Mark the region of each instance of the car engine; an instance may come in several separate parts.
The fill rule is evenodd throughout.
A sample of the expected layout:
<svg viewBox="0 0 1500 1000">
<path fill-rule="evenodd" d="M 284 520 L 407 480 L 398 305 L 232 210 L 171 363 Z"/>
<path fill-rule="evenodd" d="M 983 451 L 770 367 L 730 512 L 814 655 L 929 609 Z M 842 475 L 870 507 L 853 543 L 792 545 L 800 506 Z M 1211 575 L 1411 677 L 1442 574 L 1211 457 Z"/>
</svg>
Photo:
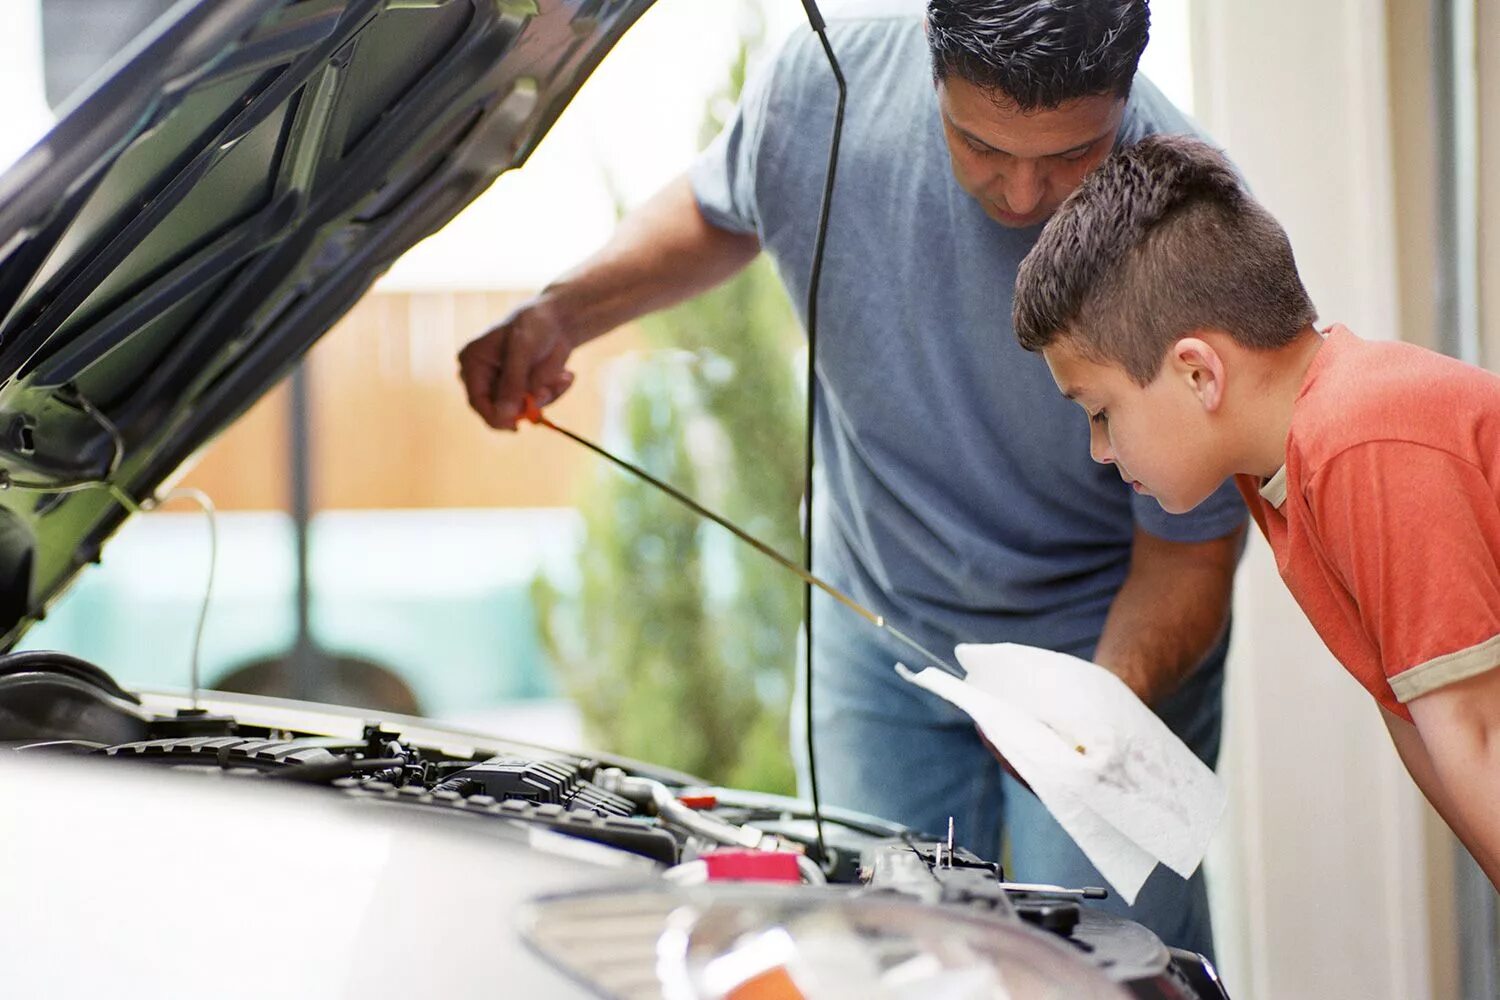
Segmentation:
<svg viewBox="0 0 1500 1000">
<path fill-rule="evenodd" d="M 649 765 L 502 743 L 459 751 L 410 737 L 401 719 L 356 722 L 357 736 L 337 735 L 293 723 L 324 707 L 256 699 L 243 714 L 192 707 L 164 713 L 118 685 L 99 667 L 63 654 L 28 652 L 0 656 L 0 754 L 76 756 L 119 767 L 167 769 L 216 781 L 272 782 L 317 787 L 375 804 L 476 818 L 574 839 L 658 865 L 672 886 L 697 884 L 711 877 L 706 862 L 737 853 L 777 857 L 793 881 L 806 886 L 848 887 L 871 896 L 1039 928 L 1064 943 L 1138 997 L 1183 1000 L 1228 998 L 1210 964 L 1197 955 L 1167 948 L 1145 928 L 1087 905 L 1105 891 L 1007 882 L 1001 867 L 943 839 L 858 813 L 835 809 L 823 810 L 825 856 L 820 856 L 813 819 L 805 804 L 787 797 L 712 787 Z M 282 705 L 302 711 L 282 710 L 287 726 L 264 724 Z"/>
</svg>

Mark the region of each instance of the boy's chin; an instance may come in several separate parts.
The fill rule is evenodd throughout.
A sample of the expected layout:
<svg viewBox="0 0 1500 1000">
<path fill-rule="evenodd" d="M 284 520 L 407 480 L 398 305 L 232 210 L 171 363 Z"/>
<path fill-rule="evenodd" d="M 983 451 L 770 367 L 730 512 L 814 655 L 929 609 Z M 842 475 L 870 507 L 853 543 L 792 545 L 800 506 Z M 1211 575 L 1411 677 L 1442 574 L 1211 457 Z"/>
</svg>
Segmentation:
<svg viewBox="0 0 1500 1000">
<path fill-rule="evenodd" d="M 1200 498 L 1185 502 L 1182 498 L 1161 495 L 1152 493 L 1152 496 L 1166 513 L 1176 515 L 1186 514 L 1202 503 L 1204 498 Z"/>
</svg>

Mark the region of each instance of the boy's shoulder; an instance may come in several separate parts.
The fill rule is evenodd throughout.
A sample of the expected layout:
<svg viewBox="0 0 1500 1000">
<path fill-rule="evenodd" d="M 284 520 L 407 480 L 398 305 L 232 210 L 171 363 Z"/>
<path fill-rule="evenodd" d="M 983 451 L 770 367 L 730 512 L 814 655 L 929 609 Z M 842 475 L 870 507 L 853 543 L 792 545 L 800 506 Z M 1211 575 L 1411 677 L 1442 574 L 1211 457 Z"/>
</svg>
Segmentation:
<svg viewBox="0 0 1500 1000">
<path fill-rule="evenodd" d="M 1380 442 L 1392 442 L 1435 449 L 1487 468 L 1500 462 L 1500 376 L 1441 354 L 1407 343 L 1363 340 L 1337 324 L 1328 331 L 1293 410 L 1292 434 L 1305 474 L 1310 474 L 1350 448 Z"/>
</svg>

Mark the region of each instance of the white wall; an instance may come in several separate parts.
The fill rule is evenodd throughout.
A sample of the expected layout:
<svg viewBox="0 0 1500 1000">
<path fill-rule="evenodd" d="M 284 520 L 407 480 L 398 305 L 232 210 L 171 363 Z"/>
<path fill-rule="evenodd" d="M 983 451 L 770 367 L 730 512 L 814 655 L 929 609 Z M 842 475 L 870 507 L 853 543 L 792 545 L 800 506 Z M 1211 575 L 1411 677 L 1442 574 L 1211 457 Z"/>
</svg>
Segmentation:
<svg viewBox="0 0 1500 1000">
<path fill-rule="evenodd" d="M 1229 736 L 1223 768 L 1233 803 L 1216 872 L 1221 961 L 1234 996 L 1283 1000 L 1420 1000 L 1429 996 L 1422 811 L 1425 807 L 1389 744 L 1372 701 L 1327 653 L 1280 584 L 1265 544 L 1257 536 L 1240 572 L 1236 602 L 1236 639 L 1230 662 Z M 1254 4 L 1201 0 L 1195 11 L 1198 115 L 1243 168 L 1258 197 L 1286 224 L 1306 282 L 1325 322 L 1342 320 L 1367 339 L 1397 336 L 1394 211 L 1383 8 L 1366 0 L 1258 0 Z"/>
</svg>

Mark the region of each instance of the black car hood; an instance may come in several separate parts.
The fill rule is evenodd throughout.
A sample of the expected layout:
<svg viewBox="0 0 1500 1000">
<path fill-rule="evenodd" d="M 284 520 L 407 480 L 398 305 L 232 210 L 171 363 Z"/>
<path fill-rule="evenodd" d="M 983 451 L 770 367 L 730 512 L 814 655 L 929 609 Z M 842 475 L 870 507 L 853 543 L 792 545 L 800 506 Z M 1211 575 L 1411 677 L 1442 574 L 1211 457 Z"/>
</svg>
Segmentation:
<svg viewBox="0 0 1500 1000">
<path fill-rule="evenodd" d="M 0 648 L 10 648 L 128 515 L 128 507 L 94 484 L 108 483 L 136 499 L 145 497 L 269 389 L 402 252 L 446 223 L 504 171 L 522 163 L 589 73 L 652 0 L 201 0 L 178 5 L 116 62 L 92 91 L 68 108 L 53 131 L 0 180 L 0 494 Z"/>
</svg>

